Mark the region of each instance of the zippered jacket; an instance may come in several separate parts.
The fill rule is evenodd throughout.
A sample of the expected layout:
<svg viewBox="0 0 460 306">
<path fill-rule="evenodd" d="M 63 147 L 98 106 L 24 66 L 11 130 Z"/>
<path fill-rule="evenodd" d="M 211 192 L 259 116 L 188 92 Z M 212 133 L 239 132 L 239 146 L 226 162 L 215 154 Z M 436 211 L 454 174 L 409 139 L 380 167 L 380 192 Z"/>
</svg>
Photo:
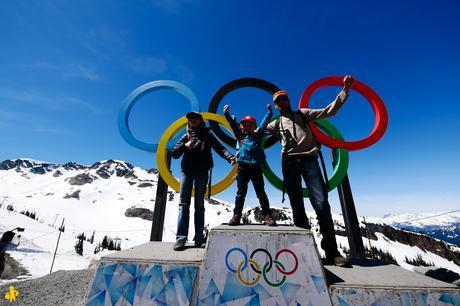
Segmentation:
<svg viewBox="0 0 460 306">
<path fill-rule="evenodd" d="M 239 143 L 239 150 L 237 154 L 237 159 L 238 163 L 243 164 L 261 165 L 265 162 L 266 157 L 262 148 L 262 142 L 266 132 L 267 125 L 270 120 L 272 116 L 272 112 L 269 110 L 260 123 L 256 130 L 250 133 L 246 134 L 241 131 L 238 122 L 232 118 L 229 112 L 225 112 L 225 116 L 231 127 L 233 132 Z"/>
<path fill-rule="evenodd" d="M 335 100 L 324 108 L 320 109 L 314 109 L 304 108 L 280 116 L 279 121 L 268 124 L 267 129 L 267 133 L 276 135 L 280 138 L 282 146 L 282 156 L 315 156 L 319 153 L 319 148 L 313 137 L 312 133 L 308 125 L 309 122 L 330 117 L 336 114 L 348 98 L 348 93 L 342 90 L 338 95 Z M 284 135 L 287 130 L 295 139 L 298 145 L 288 149 L 286 145 L 286 140 Z"/>
<path fill-rule="evenodd" d="M 211 148 L 224 159 L 230 162 L 233 155 L 226 150 L 225 148 L 210 131 L 210 128 L 206 127 L 200 127 L 198 131 L 195 131 L 195 136 L 200 143 L 201 144 L 193 148 L 188 148 L 184 145 L 190 140 L 190 131 L 181 138 L 174 147 L 171 152 L 171 156 L 175 159 L 179 158 L 183 155 L 181 163 L 181 168 L 183 172 L 202 171 L 208 171 L 214 166 Z"/>
</svg>

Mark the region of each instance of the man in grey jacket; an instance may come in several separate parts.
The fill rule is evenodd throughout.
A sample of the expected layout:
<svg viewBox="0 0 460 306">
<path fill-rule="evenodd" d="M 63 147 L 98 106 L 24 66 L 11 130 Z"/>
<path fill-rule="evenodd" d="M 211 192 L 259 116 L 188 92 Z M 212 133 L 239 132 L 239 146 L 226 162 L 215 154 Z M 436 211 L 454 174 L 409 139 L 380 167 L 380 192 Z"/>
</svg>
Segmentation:
<svg viewBox="0 0 460 306">
<path fill-rule="evenodd" d="M 309 127 L 309 122 L 330 117 L 336 114 L 346 100 L 354 80 L 352 76 L 347 75 L 344 79 L 343 88 L 334 101 L 322 109 L 301 109 L 295 112 L 291 108 L 287 91 L 278 91 L 273 96 L 275 108 L 279 110 L 281 117 L 275 122 L 270 123 L 267 127 L 267 132 L 279 136 L 282 146 L 282 169 L 286 191 L 290 200 L 293 213 L 294 222 L 296 226 L 309 229 L 310 227 L 305 211 L 302 187 L 302 176 L 309 191 L 311 203 L 316 213 L 322 237 L 321 247 L 325 252 L 327 262 L 338 266 L 348 266 L 347 260 L 341 256 L 337 248 L 334 226 L 331 213 L 326 186 L 317 160 L 319 148 Z"/>
</svg>

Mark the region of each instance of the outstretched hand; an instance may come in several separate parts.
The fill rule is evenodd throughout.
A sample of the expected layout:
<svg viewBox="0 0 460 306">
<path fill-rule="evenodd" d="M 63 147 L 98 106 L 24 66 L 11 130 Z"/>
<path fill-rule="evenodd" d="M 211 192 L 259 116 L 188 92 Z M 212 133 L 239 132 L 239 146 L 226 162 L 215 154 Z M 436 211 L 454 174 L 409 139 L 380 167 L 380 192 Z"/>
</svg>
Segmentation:
<svg viewBox="0 0 460 306">
<path fill-rule="evenodd" d="M 350 75 L 346 75 L 343 80 L 344 85 L 343 90 L 346 92 L 348 92 L 351 88 L 354 81 L 354 77 Z"/>
<path fill-rule="evenodd" d="M 229 105 L 225 105 L 223 108 L 223 111 L 225 114 L 229 112 L 230 105 L 229 107 Z"/>
</svg>

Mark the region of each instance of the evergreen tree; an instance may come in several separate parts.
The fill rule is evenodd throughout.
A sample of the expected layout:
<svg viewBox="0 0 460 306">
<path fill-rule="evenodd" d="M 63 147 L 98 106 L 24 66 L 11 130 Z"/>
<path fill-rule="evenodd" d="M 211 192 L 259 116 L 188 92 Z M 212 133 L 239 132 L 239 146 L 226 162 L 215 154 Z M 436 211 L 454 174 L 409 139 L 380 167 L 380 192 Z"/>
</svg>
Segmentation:
<svg viewBox="0 0 460 306">
<path fill-rule="evenodd" d="M 101 243 L 98 243 L 95 248 L 94 253 L 95 254 L 96 254 L 101 251 Z"/>
<path fill-rule="evenodd" d="M 77 254 L 82 256 L 83 254 L 83 239 L 77 239 L 77 241 L 74 247 Z"/>
<path fill-rule="evenodd" d="M 106 236 L 105 235 L 102 241 L 102 244 L 101 245 L 102 249 L 107 249 L 108 245 L 108 237 Z"/>
<path fill-rule="evenodd" d="M 94 243 L 94 240 L 95 232 L 94 230 L 91 236 L 88 241 L 89 242 L 92 244 Z"/>
<path fill-rule="evenodd" d="M 115 248 L 114 249 L 114 244 L 113 240 L 109 238 L 108 245 L 107 249 L 110 250 L 114 250 Z"/>
</svg>

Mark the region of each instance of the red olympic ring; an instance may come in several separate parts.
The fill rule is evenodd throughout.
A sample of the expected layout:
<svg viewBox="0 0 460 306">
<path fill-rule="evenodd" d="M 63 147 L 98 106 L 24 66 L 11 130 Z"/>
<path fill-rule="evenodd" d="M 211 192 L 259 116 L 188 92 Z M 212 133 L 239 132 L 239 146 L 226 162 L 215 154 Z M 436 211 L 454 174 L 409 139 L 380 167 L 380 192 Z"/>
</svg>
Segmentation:
<svg viewBox="0 0 460 306">
<path fill-rule="evenodd" d="M 351 88 L 361 94 L 372 106 L 375 116 L 375 124 L 371 133 L 368 137 L 358 141 L 350 141 L 350 142 L 334 139 L 321 132 L 316 125 L 311 125 L 311 129 L 314 135 L 319 142 L 333 149 L 338 148 L 342 148 L 351 151 L 361 150 L 375 144 L 384 134 L 388 125 L 388 113 L 382 100 L 370 87 L 359 81 L 355 80 Z M 299 108 L 308 108 L 309 101 L 313 93 L 324 87 L 333 86 L 343 86 L 343 77 L 337 76 L 333 77 L 327 77 L 314 82 L 306 88 L 299 102 Z"/>
<path fill-rule="evenodd" d="M 292 255 L 295 261 L 295 263 L 294 268 L 290 271 L 286 272 L 286 271 L 281 270 L 278 264 L 275 264 L 276 267 L 279 272 L 284 275 L 290 275 L 296 272 L 297 269 L 299 264 L 298 259 L 295 253 L 289 249 L 282 249 L 278 251 L 275 257 L 276 262 L 282 253 L 286 252 Z"/>
</svg>

